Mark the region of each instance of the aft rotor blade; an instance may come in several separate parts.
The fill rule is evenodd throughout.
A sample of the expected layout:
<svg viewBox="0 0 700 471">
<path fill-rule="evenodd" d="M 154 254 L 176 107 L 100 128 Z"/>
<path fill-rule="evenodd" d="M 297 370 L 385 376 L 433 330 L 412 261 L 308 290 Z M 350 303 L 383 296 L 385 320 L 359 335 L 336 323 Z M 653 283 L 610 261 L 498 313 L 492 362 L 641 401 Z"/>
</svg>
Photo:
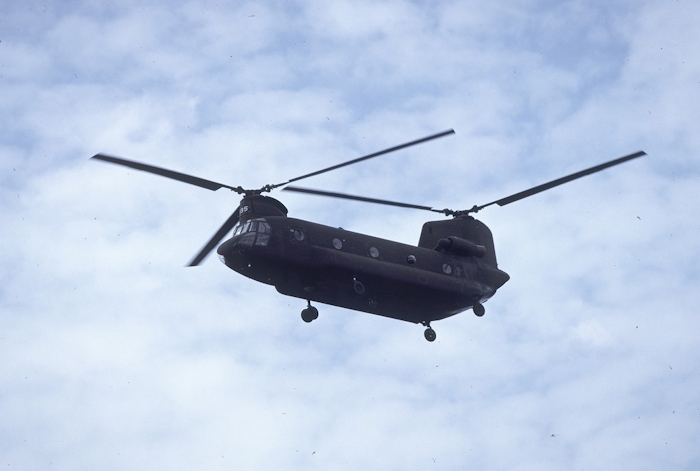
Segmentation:
<svg viewBox="0 0 700 471">
<path fill-rule="evenodd" d="M 238 208 L 234 212 L 224 223 L 221 227 L 203 247 L 200 251 L 191 261 L 188 266 L 194 266 L 199 265 L 202 261 L 218 244 L 226 235 L 230 231 L 231 231 L 239 219 L 239 211 Z"/>
<path fill-rule="evenodd" d="M 291 179 L 286 182 L 270 186 L 271 188 L 275 188 L 313 176 L 314 176 L 353 164 L 405 148 L 455 133 L 456 132 L 452 129 L 442 132 L 396 146 L 358 158 L 304 175 Z"/>
<path fill-rule="evenodd" d="M 291 186 L 283 188 L 283 191 L 289 191 L 309 194 L 332 197 L 365 202 L 394 206 L 414 209 L 418 209 L 442 213 L 442 211 L 431 208 L 431 207 L 406 203 L 385 200 L 365 197 L 345 194 L 341 193 L 324 191 Z"/>
<path fill-rule="evenodd" d="M 496 204 L 503 206 L 555 187 L 579 178 L 601 171 L 608 168 L 628 161 L 643 156 L 647 154 L 643 151 L 639 151 L 632 154 L 592 167 L 529 189 L 489 203 L 484 205 L 473 208 L 470 212 L 475 212 L 491 205 Z"/>
<path fill-rule="evenodd" d="M 242 187 L 234 187 L 178 172 L 158 167 L 151 165 L 120 158 L 103 154 L 95 154 L 91 159 L 99 160 L 155 174 L 197 186 L 214 191 L 223 188 L 227 188 L 240 194 L 243 192 Z"/>
</svg>

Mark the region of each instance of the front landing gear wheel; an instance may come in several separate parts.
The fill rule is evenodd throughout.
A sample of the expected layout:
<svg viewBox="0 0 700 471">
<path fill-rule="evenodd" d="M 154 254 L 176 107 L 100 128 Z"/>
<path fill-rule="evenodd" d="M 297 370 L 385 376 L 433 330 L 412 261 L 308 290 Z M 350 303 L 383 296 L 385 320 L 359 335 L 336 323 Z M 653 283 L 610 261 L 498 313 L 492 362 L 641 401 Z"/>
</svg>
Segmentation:
<svg viewBox="0 0 700 471">
<path fill-rule="evenodd" d="M 476 316 L 481 317 L 485 314 L 485 309 L 482 303 L 476 302 L 473 306 L 473 311 Z"/>
<path fill-rule="evenodd" d="M 309 304 L 309 306 L 303 310 L 302 309 L 301 316 L 303 321 L 307 323 L 309 323 L 318 318 L 318 310 L 314 307 Z"/>
<path fill-rule="evenodd" d="M 430 342 L 433 342 L 436 338 L 436 333 L 432 328 L 428 327 L 425 331 L 424 334 L 425 338 Z"/>
</svg>

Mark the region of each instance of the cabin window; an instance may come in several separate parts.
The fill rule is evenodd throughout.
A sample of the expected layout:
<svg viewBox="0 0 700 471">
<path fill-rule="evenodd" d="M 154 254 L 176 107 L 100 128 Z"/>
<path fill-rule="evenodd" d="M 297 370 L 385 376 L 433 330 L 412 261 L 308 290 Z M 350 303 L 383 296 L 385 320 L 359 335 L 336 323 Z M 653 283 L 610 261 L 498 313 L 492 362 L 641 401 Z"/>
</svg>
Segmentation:
<svg viewBox="0 0 700 471">
<path fill-rule="evenodd" d="M 450 275 L 452 272 L 452 266 L 446 263 L 442 265 L 442 269 L 445 274 Z"/>
<path fill-rule="evenodd" d="M 409 255 L 407 258 L 407 263 L 411 266 L 415 265 L 416 261 L 416 257 L 413 255 Z"/>
<path fill-rule="evenodd" d="M 298 241 L 302 241 L 305 239 L 305 235 L 303 231 L 300 229 L 291 229 L 291 234 L 294 240 Z"/>
<path fill-rule="evenodd" d="M 339 250 L 342 249 L 343 245 L 342 241 L 340 239 L 336 238 L 334 238 L 332 242 L 334 247 L 335 248 Z"/>
<path fill-rule="evenodd" d="M 370 255 L 374 258 L 378 258 L 379 254 L 379 250 L 375 247 L 370 247 L 369 251 Z"/>
</svg>

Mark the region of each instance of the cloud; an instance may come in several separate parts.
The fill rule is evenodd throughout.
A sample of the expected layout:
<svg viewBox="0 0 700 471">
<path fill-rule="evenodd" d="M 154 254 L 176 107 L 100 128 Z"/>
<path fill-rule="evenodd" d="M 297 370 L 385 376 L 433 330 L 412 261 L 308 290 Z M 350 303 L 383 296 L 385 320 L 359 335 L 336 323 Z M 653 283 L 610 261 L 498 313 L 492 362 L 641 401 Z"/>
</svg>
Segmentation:
<svg viewBox="0 0 700 471">
<path fill-rule="evenodd" d="M 697 113 L 696 6 L 690 2 L 595 5 L 542 3 L 386 2 L 216 4 L 209 2 L 31 5 L 4 6 L 0 38 L 1 184 L 0 333 L 0 464 L 31 469 L 144 468 L 423 468 L 544 469 L 618 467 L 695 469 L 697 435 L 697 260 Z M 257 188 L 449 128 L 458 134 L 307 180 L 307 186 L 452 209 L 482 204 L 642 148 L 650 156 L 504 207 L 490 207 L 477 215 L 493 230 L 500 265 L 512 278 L 487 304 L 483 319 L 468 312 L 436 323 L 437 342 L 424 342 L 421 327 L 319 304 L 320 318 L 308 326 L 298 317 L 305 303 L 230 272 L 211 255 L 198 269 L 182 267 L 238 205 L 238 195 L 209 191 L 87 159 L 98 152 L 107 152 L 234 185 Z M 275 192 L 295 217 L 413 244 L 431 214 Z"/>
</svg>

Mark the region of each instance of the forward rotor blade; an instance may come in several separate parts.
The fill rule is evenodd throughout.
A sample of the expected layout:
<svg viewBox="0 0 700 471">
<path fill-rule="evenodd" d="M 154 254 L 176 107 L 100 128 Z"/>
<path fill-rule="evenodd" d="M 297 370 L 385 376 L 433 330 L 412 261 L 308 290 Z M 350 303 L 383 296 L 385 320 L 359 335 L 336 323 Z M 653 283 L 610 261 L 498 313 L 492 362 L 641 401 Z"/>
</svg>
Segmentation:
<svg viewBox="0 0 700 471">
<path fill-rule="evenodd" d="M 275 188 L 313 176 L 314 176 L 340 168 L 372 158 L 425 142 L 455 133 L 456 132 L 452 129 L 442 132 L 396 146 L 358 158 L 304 175 L 291 179 L 286 182 L 274 185 L 270 185 L 270 188 Z"/>
<path fill-rule="evenodd" d="M 291 186 L 283 188 L 283 191 L 289 191 L 310 194 L 345 199 L 366 202 L 400 207 L 425 210 L 441 213 L 442 211 L 431 208 L 431 207 L 399 202 L 370 198 L 345 194 L 341 193 L 324 191 Z"/>
<path fill-rule="evenodd" d="M 496 204 L 503 206 L 555 187 L 571 181 L 600 171 L 642 156 L 647 154 L 643 151 L 639 151 L 632 154 L 592 167 L 529 189 L 509 196 L 472 209 L 470 212 L 475 212 L 491 205 Z"/>
<path fill-rule="evenodd" d="M 227 188 L 240 194 L 243 192 L 242 187 L 234 187 L 193 176 L 178 172 L 142 163 L 103 154 L 97 154 L 90 158 L 128 167 L 166 177 L 172 179 L 215 191 L 221 188 Z"/>
<path fill-rule="evenodd" d="M 239 212 L 238 208 L 234 212 L 224 223 L 221 227 L 203 247 L 200 251 L 191 261 L 188 266 L 198 266 L 202 261 L 218 244 L 235 225 L 239 219 Z"/>
</svg>

